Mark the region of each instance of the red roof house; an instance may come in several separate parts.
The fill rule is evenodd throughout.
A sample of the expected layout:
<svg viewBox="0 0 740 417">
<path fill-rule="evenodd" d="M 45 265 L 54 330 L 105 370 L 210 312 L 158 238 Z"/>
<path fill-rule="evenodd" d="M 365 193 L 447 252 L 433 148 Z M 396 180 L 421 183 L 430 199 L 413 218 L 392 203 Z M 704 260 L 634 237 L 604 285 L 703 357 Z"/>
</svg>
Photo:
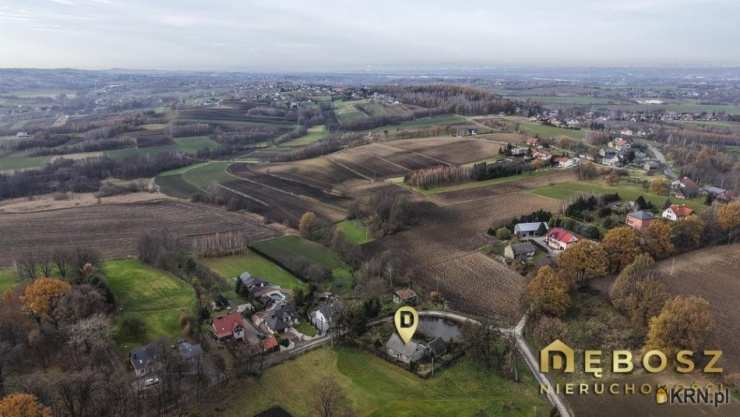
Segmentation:
<svg viewBox="0 0 740 417">
<path fill-rule="evenodd" d="M 240 313 L 233 313 L 215 318 L 212 323 L 212 330 L 216 338 L 220 340 L 232 337 L 235 339 L 239 340 L 244 338 L 244 319 Z"/>
<path fill-rule="evenodd" d="M 677 221 L 686 218 L 694 213 L 693 209 L 685 205 L 681 205 L 673 204 L 662 213 L 662 217 L 672 221 Z"/>
<path fill-rule="evenodd" d="M 552 248 L 558 250 L 563 250 L 572 244 L 578 241 L 578 238 L 572 233 L 562 228 L 557 228 L 557 227 L 550 230 L 545 236 L 545 242 Z"/>
</svg>

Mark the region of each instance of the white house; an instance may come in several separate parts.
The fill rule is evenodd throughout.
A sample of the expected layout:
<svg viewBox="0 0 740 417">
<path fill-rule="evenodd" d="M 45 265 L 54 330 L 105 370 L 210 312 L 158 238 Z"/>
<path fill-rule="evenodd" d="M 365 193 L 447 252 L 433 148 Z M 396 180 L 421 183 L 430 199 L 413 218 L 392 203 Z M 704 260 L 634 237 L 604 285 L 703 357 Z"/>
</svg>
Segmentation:
<svg viewBox="0 0 740 417">
<path fill-rule="evenodd" d="M 547 223 L 541 222 L 532 222 L 530 223 L 519 223 L 515 225 L 514 230 L 514 235 L 518 238 L 531 237 L 546 233 L 548 229 Z M 538 233 L 541 231 L 543 233 Z"/>
<path fill-rule="evenodd" d="M 310 312 L 309 317 L 312 324 L 318 331 L 320 335 L 325 335 L 331 329 L 333 322 L 337 317 L 338 313 L 342 311 L 343 305 L 337 300 L 330 302 L 326 302 L 319 305 L 318 308 Z"/>
<path fill-rule="evenodd" d="M 677 221 L 685 218 L 693 214 L 693 209 L 692 209 L 685 205 L 678 205 L 674 204 L 669 207 L 662 212 L 662 217 L 671 221 Z"/>
</svg>

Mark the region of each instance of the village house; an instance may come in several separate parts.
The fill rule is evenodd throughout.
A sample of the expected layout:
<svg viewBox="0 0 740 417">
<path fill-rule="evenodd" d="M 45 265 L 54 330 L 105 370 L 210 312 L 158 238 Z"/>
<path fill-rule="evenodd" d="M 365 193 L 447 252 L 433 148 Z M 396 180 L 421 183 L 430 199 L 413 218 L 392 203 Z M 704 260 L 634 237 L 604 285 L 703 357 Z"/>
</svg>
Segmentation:
<svg viewBox="0 0 740 417">
<path fill-rule="evenodd" d="M 530 150 L 530 148 L 526 147 L 515 147 L 510 150 L 511 155 L 514 156 L 525 156 L 529 154 Z"/>
<path fill-rule="evenodd" d="M 282 303 L 273 308 L 253 315 L 252 320 L 256 326 L 266 334 L 284 333 L 298 323 L 298 315 L 294 305 Z"/>
<path fill-rule="evenodd" d="M 629 213 L 626 217 L 626 224 L 636 230 L 641 231 L 645 230 L 654 219 L 655 217 L 651 212 L 644 210 L 640 210 L 638 211 Z"/>
<path fill-rule="evenodd" d="M 573 233 L 561 228 L 553 228 L 547 233 L 545 237 L 545 241 L 550 248 L 557 250 L 564 250 L 571 245 L 578 241 L 578 239 Z"/>
<path fill-rule="evenodd" d="M 693 198 L 697 196 L 700 190 L 698 185 L 693 181 L 687 177 L 680 178 L 682 179 L 672 181 L 671 188 L 675 197 L 682 199 L 686 199 Z"/>
<path fill-rule="evenodd" d="M 200 344 L 193 344 L 184 340 L 180 340 L 177 344 L 177 349 L 182 360 L 189 368 L 188 372 L 192 374 L 196 373 L 199 367 L 203 357 L 203 350 Z"/>
<path fill-rule="evenodd" d="M 220 341 L 232 338 L 235 340 L 243 340 L 245 336 L 244 329 L 245 331 L 245 321 L 241 314 L 237 313 L 232 313 L 220 317 L 216 317 L 212 322 L 211 330 L 215 338 Z"/>
<path fill-rule="evenodd" d="M 321 336 L 325 335 L 332 327 L 334 322 L 343 309 L 343 305 L 340 301 L 335 299 L 321 303 L 318 307 L 309 314 L 310 320 L 313 325 L 318 331 Z"/>
<path fill-rule="evenodd" d="M 547 232 L 548 228 L 547 223 L 543 222 L 531 222 L 527 223 L 519 223 L 515 225 L 514 230 L 514 235 L 520 239 L 530 237 L 542 236 Z"/>
<path fill-rule="evenodd" d="M 616 167 L 621 165 L 621 161 L 619 157 L 619 152 L 615 150 L 611 149 L 602 149 L 598 152 L 602 157 L 601 161 L 603 165 L 612 166 Z"/>
<path fill-rule="evenodd" d="M 386 353 L 393 359 L 408 365 L 413 362 L 417 362 L 425 357 L 427 353 L 426 347 L 412 340 L 405 344 L 398 335 L 394 332 L 387 341 L 385 345 Z"/>
<path fill-rule="evenodd" d="M 413 290 L 409 288 L 404 289 L 400 289 L 395 291 L 393 295 L 393 302 L 396 304 L 400 304 L 415 305 L 419 302 L 417 293 Z"/>
<path fill-rule="evenodd" d="M 157 343 L 151 343 L 135 349 L 130 352 L 129 357 L 130 363 L 137 377 L 141 377 L 156 372 L 161 368 L 160 357 L 162 346 Z"/>
<path fill-rule="evenodd" d="M 536 247 L 532 243 L 528 242 L 523 242 L 519 243 L 511 243 L 505 247 L 504 254 L 505 258 L 515 260 L 521 261 L 525 261 L 531 259 L 535 256 L 536 252 Z"/>
<path fill-rule="evenodd" d="M 710 185 L 702 187 L 702 191 L 706 192 L 709 195 L 714 199 L 724 202 L 729 202 L 735 199 L 736 197 L 735 193 L 729 191 L 722 188 Z"/>
<path fill-rule="evenodd" d="M 673 221 L 681 220 L 693 214 L 694 210 L 684 204 L 680 205 L 674 204 L 664 210 L 662 214 L 663 218 Z"/>
</svg>

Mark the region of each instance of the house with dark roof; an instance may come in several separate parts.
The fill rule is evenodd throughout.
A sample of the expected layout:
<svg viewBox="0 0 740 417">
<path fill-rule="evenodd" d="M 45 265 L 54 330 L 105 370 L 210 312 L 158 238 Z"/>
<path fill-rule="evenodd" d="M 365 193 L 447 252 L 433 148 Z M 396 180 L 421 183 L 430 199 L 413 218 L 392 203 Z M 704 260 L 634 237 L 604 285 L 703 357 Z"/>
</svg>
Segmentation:
<svg viewBox="0 0 740 417">
<path fill-rule="evenodd" d="M 405 344 L 398 335 L 394 332 L 387 341 L 385 345 L 386 353 L 392 358 L 405 364 L 409 364 L 423 359 L 427 353 L 426 347 L 412 340 Z"/>
<path fill-rule="evenodd" d="M 283 303 L 279 305 L 276 305 L 272 308 L 255 314 L 252 316 L 252 320 L 259 329 L 268 334 L 282 333 L 291 328 L 298 323 L 298 315 L 294 305 Z"/>
<path fill-rule="evenodd" d="M 571 245 L 577 242 L 578 238 L 571 232 L 561 228 L 556 227 L 550 230 L 545 236 L 545 241 L 550 248 L 556 250 L 564 250 Z"/>
<path fill-rule="evenodd" d="M 655 217 L 651 212 L 644 210 L 640 210 L 627 214 L 625 222 L 629 226 L 638 231 L 642 231 L 646 229 L 655 218 Z"/>
<path fill-rule="evenodd" d="M 521 261 L 525 261 L 534 257 L 536 253 L 536 247 L 532 243 L 528 242 L 522 242 L 518 243 L 511 243 L 505 247 L 504 252 L 504 256 L 508 259 L 512 259 Z"/>
<path fill-rule="evenodd" d="M 549 229 L 546 222 L 530 222 L 528 223 L 519 223 L 515 225 L 514 230 L 514 235 L 518 238 L 541 236 L 545 234 Z"/>
<path fill-rule="evenodd" d="M 129 354 L 130 363 L 137 377 L 141 377 L 155 372 L 161 368 L 161 364 L 160 360 L 163 347 L 158 343 L 151 343 L 132 350 Z"/>
</svg>

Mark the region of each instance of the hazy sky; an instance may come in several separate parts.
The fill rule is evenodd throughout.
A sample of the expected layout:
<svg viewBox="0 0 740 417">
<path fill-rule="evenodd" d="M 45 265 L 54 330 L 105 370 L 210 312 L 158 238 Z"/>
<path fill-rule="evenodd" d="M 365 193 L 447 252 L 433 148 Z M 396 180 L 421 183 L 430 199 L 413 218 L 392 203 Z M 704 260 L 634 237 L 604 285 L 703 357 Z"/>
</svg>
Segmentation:
<svg viewBox="0 0 740 417">
<path fill-rule="evenodd" d="M 452 66 L 546 65 L 678 65 L 689 64 L 740 65 L 740 0 L 397 0 L 344 1 L 329 0 L 0 0 L 0 67 L 49 67 L 292 71 L 403 68 L 407 69 Z"/>
</svg>

